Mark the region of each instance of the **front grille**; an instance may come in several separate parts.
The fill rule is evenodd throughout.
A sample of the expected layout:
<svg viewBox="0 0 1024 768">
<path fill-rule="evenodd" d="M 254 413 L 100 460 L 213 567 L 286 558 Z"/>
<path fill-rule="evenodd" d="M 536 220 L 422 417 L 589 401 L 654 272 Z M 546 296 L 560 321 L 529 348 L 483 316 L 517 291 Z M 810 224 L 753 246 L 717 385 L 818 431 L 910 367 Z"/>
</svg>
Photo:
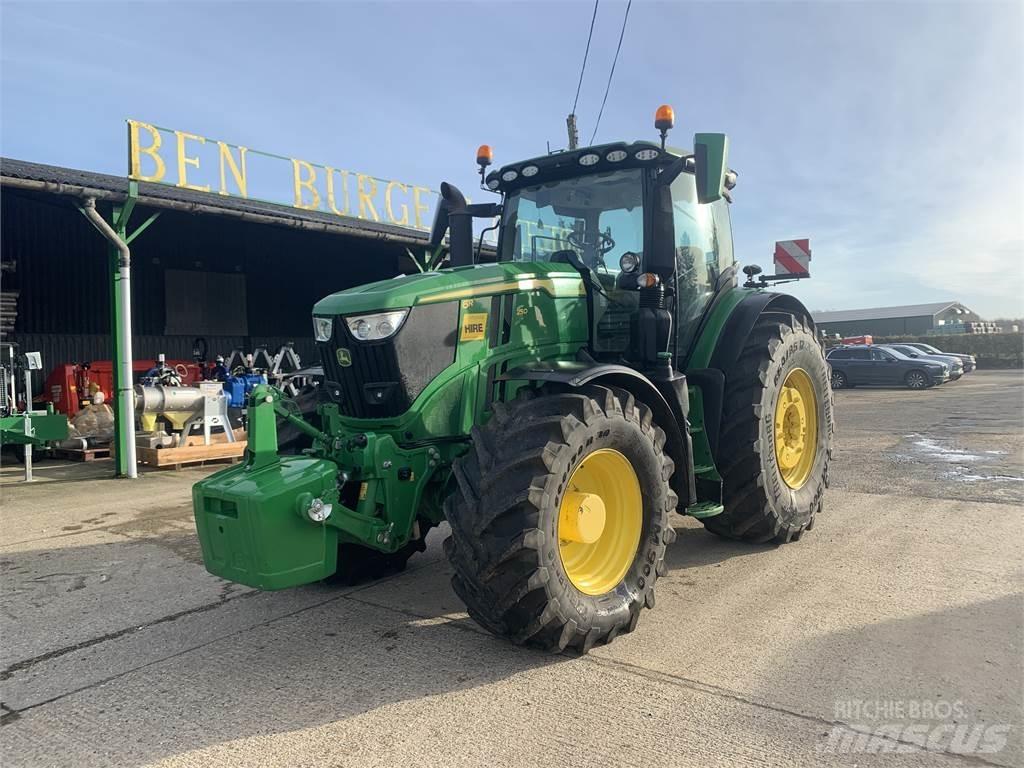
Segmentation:
<svg viewBox="0 0 1024 768">
<path fill-rule="evenodd" d="M 332 341 L 318 344 L 325 373 L 325 390 L 327 397 L 338 405 L 341 413 L 349 417 L 370 419 L 394 417 L 406 412 L 428 383 L 454 362 L 457 342 L 459 304 L 455 301 L 412 308 L 398 333 L 388 339 L 372 342 L 360 341 L 353 336 L 343 318 L 335 318 Z"/>
</svg>

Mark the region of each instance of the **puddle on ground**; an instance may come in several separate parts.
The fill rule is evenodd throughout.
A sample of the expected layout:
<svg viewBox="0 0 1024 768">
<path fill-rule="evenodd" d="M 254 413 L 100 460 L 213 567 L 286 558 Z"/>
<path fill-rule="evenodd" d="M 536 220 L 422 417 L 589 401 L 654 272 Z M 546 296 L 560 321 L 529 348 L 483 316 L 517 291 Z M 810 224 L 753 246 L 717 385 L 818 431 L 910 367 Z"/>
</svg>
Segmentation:
<svg viewBox="0 0 1024 768">
<path fill-rule="evenodd" d="M 1005 475 L 985 475 L 969 474 L 965 468 L 959 468 L 958 470 L 945 472 L 939 475 L 941 479 L 970 483 L 982 481 L 1020 482 L 1024 482 L 1024 477 L 1020 477 Z"/>
<path fill-rule="evenodd" d="M 980 453 L 976 453 L 965 450 L 949 442 L 912 433 L 903 436 L 912 453 L 889 453 L 889 459 L 894 463 L 941 462 L 955 465 L 940 473 L 939 478 L 943 480 L 966 483 L 989 482 L 1024 482 L 1024 477 L 1015 475 L 1005 474 L 1005 469 L 999 472 L 989 472 L 986 464 L 997 461 L 1009 453 L 1004 450 L 986 450 Z"/>
</svg>

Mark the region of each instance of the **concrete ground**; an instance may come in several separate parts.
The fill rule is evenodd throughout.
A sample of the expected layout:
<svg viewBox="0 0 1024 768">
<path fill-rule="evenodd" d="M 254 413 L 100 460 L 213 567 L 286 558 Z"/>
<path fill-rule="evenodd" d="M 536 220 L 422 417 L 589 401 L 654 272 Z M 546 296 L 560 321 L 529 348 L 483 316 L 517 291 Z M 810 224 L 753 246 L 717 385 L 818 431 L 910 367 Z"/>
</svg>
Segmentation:
<svg viewBox="0 0 1024 768">
<path fill-rule="evenodd" d="M 260 593 L 213 578 L 203 569 L 191 519 L 189 487 L 210 469 L 147 473 L 136 483 L 108 479 L 110 463 L 38 465 L 33 486 L 19 485 L 16 466 L 2 468 L 0 635 L 0 761 L 5 766 L 89 766 L 696 765 L 1022 765 L 1022 501 L 1024 497 L 1024 375 L 980 371 L 940 388 L 922 392 L 859 389 L 837 392 L 838 448 L 824 516 L 802 541 L 779 548 L 722 542 L 691 519 L 677 518 L 679 540 L 669 549 L 669 572 L 658 582 L 656 610 L 645 612 L 637 631 L 583 657 L 538 654 L 492 638 L 468 620 L 450 588 L 438 530 L 404 574 L 350 589 L 317 585 L 280 593 Z"/>
</svg>

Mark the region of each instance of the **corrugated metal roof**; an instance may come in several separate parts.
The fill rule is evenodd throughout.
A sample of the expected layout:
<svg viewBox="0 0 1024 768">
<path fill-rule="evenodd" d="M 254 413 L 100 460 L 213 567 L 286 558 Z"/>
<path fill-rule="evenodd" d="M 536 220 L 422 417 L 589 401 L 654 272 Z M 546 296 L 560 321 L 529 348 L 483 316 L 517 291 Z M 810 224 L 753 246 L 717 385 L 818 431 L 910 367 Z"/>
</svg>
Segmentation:
<svg viewBox="0 0 1024 768">
<path fill-rule="evenodd" d="M 228 215 L 248 213 L 280 219 L 282 224 L 298 221 L 327 225 L 336 230 L 342 229 L 355 236 L 383 238 L 405 241 L 410 244 L 421 245 L 427 242 L 429 234 L 420 230 L 317 211 L 308 211 L 288 206 L 209 193 L 182 189 L 174 186 L 147 182 L 139 182 L 139 202 L 158 206 L 163 201 L 200 205 L 219 210 Z M 0 186 L 6 178 L 11 178 L 90 188 L 106 191 L 122 198 L 128 195 L 128 178 L 0 157 Z"/>
<path fill-rule="evenodd" d="M 860 321 L 912 317 L 933 316 L 951 307 L 960 307 L 969 312 L 966 307 L 958 302 L 951 301 L 922 304 L 822 312 L 812 312 L 812 316 L 816 324 L 833 322 Z"/>
</svg>

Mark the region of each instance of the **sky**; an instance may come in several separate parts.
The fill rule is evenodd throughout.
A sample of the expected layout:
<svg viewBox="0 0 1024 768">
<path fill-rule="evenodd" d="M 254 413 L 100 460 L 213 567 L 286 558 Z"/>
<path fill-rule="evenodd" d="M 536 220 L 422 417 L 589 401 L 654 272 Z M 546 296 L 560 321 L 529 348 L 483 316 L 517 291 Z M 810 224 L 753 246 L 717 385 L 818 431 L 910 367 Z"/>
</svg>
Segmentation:
<svg viewBox="0 0 1024 768">
<path fill-rule="evenodd" d="M 737 258 L 770 271 L 775 240 L 808 237 L 812 247 L 811 279 L 783 286 L 815 311 L 958 300 L 989 318 L 1024 316 L 1024 2 L 649 2 L 634 0 L 596 141 L 656 139 L 652 115 L 659 104 L 672 104 L 677 118 L 669 143 L 687 147 L 696 131 L 726 132 L 730 138 L 730 164 L 739 174 L 732 212 Z M 447 179 L 481 200 L 474 160 L 478 144 L 492 144 L 498 166 L 565 146 L 565 117 L 573 105 L 593 4 L 586 2 L 172 3 L 0 2 L 0 155 L 112 174 L 127 174 L 127 118 L 433 189 Z M 577 112 L 583 143 L 593 134 L 626 3 L 601 1 Z"/>
</svg>

